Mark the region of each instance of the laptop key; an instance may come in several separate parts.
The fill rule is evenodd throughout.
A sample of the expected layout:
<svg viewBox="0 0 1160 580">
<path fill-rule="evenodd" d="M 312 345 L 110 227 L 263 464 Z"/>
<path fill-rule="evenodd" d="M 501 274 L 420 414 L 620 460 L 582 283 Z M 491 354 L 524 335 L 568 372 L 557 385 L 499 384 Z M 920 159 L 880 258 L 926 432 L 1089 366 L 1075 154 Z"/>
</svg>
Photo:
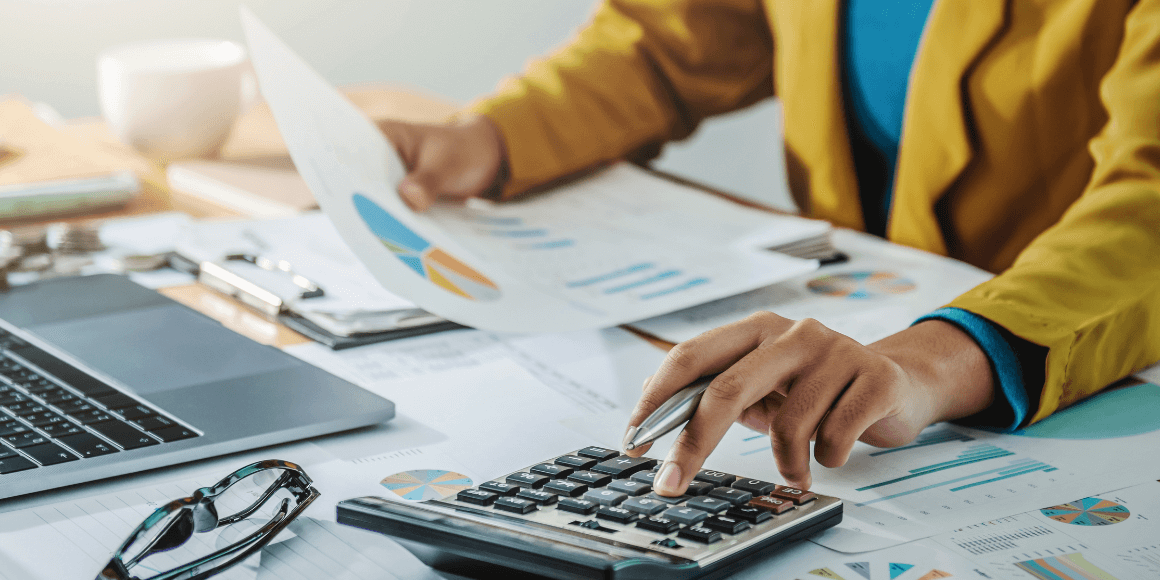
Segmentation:
<svg viewBox="0 0 1160 580">
<path fill-rule="evenodd" d="M 34 427 L 41 428 L 53 424 L 68 423 L 67 419 L 51 411 L 47 411 L 24 417 L 23 418 L 31 423 Z"/>
<path fill-rule="evenodd" d="M 29 431 L 27 432 L 14 434 L 0 437 L 3 441 L 18 449 L 31 446 L 47 443 L 48 439 L 37 433 Z"/>
<path fill-rule="evenodd" d="M 73 415 L 93 410 L 99 410 L 87 400 L 79 397 L 73 400 L 69 400 L 54 404 L 58 408 L 65 413 L 69 415 Z"/>
<path fill-rule="evenodd" d="M 87 410 L 67 413 L 85 425 L 114 421 L 114 417 L 102 410 L 91 408 Z"/>
<path fill-rule="evenodd" d="M 49 354 L 35 347 L 26 347 L 15 351 L 15 353 L 85 394 L 93 397 L 116 392 L 113 388 Z"/>
<path fill-rule="evenodd" d="M 158 444 L 159 442 L 143 432 L 118 421 L 108 421 L 91 425 L 90 427 L 111 440 L 124 449 L 129 450 L 135 449 Z"/>
<path fill-rule="evenodd" d="M 0 459 L 19 456 L 19 454 L 14 450 L 5 446 L 0 445 Z"/>
<path fill-rule="evenodd" d="M 0 406 L 7 407 L 12 404 L 27 402 L 31 400 L 29 397 L 13 389 L 4 393 L 0 394 Z"/>
<path fill-rule="evenodd" d="M 137 424 L 147 431 L 152 432 L 170 427 L 176 426 L 176 423 L 167 418 L 159 416 L 150 416 L 130 421 Z"/>
<path fill-rule="evenodd" d="M 78 396 L 62 388 L 59 388 L 38 393 L 34 393 L 42 399 L 47 404 L 57 406 L 73 401 L 81 400 Z"/>
<path fill-rule="evenodd" d="M 46 443 L 44 444 L 23 448 L 22 451 L 30 456 L 39 463 L 44 466 L 48 466 L 77 460 L 78 458 L 72 453 L 53 443 Z"/>
<path fill-rule="evenodd" d="M 151 432 L 154 436 L 159 438 L 164 442 L 172 442 L 197 437 L 197 433 L 191 430 L 181 426 L 175 426 L 157 430 Z"/>
<path fill-rule="evenodd" d="M 131 421 L 150 416 L 153 416 L 157 414 L 153 409 L 143 405 L 138 404 L 133 406 L 117 409 L 115 412 L 125 419 Z"/>
<path fill-rule="evenodd" d="M 0 459 L 0 474 L 5 474 L 18 472 L 38 467 L 35 463 L 21 456 L 11 457 Z"/>
<path fill-rule="evenodd" d="M 112 410 L 135 406 L 140 404 L 140 402 L 120 392 L 119 392 L 93 397 L 96 401 L 105 407 Z"/>
<path fill-rule="evenodd" d="M 83 431 L 78 433 L 58 438 L 58 441 L 62 443 L 81 455 L 86 458 L 110 454 L 118 452 L 118 449 L 93 435 Z"/>
<path fill-rule="evenodd" d="M 7 419 L 6 417 L 0 416 L 0 429 L 0 437 L 21 433 L 30 432 L 31 428 L 19 421 Z"/>
<path fill-rule="evenodd" d="M 68 421 L 61 423 L 56 423 L 40 427 L 41 431 L 48 435 L 54 439 L 78 433 L 87 433 L 82 428 Z"/>
</svg>

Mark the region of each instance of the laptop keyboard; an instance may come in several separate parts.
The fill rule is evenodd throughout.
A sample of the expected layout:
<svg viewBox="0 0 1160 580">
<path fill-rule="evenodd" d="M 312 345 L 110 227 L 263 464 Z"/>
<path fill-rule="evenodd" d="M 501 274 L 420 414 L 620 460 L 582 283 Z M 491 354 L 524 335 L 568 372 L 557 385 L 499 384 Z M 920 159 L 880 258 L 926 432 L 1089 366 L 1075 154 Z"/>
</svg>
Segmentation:
<svg viewBox="0 0 1160 580">
<path fill-rule="evenodd" d="M 0 328 L 0 475 L 173 442 L 198 436 L 196 432 L 179 424 L 171 418 Z"/>
</svg>

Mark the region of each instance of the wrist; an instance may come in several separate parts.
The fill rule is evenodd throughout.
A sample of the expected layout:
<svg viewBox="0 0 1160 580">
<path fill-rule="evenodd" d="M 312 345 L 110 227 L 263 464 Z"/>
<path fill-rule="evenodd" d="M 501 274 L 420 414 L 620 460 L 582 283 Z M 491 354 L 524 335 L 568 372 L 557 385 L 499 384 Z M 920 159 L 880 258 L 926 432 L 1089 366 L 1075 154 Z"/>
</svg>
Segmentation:
<svg viewBox="0 0 1160 580">
<path fill-rule="evenodd" d="M 940 320 L 928 320 L 915 325 L 903 331 L 870 345 L 871 349 L 891 359 L 903 369 L 920 389 L 927 394 L 929 401 L 928 410 L 930 423 L 959 419 L 985 410 L 995 402 L 996 386 L 990 362 L 982 348 L 966 333 L 954 325 Z"/>
</svg>

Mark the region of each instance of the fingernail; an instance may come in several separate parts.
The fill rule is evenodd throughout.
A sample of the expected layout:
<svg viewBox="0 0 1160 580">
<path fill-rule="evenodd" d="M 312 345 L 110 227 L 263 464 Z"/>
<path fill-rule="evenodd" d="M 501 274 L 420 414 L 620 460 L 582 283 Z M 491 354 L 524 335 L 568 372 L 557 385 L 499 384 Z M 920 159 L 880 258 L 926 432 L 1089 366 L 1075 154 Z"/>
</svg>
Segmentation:
<svg viewBox="0 0 1160 580">
<path fill-rule="evenodd" d="M 622 449 L 630 450 L 636 446 L 630 446 L 632 440 L 636 434 L 640 430 L 639 426 L 629 426 L 622 440 Z"/>
<path fill-rule="evenodd" d="M 679 466 L 671 462 L 665 462 L 655 479 L 656 489 L 662 495 L 677 495 L 681 481 L 681 474 Z"/>
<path fill-rule="evenodd" d="M 398 189 L 404 196 L 420 198 L 424 197 L 425 193 L 424 188 L 418 183 L 407 178 L 404 178 L 400 183 Z"/>
</svg>

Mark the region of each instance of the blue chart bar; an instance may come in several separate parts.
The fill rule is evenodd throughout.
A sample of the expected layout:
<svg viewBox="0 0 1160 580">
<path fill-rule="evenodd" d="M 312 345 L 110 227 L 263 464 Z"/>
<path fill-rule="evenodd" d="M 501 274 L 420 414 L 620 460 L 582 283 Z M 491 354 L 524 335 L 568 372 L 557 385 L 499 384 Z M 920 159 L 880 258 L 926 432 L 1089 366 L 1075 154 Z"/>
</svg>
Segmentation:
<svg viewBox="0 0 1160 580">
<path fill-rule="evenodd" d="M 574 240 L 565 238 L 565 239 L 554 240 L 550 241 L 537 243 L 528 245 L 528 249 L 538 250 L 543 249 L 555 249 L 559 248 L 570 247 L 574 245 Z"/>
<path fill-rule="evenodd" d="M 568 288 L 575 288 L 587 286 L 607 281 L 623 276 L 649 269 L 655 266 L 651 263 L 640 263 L 618 270 L 581 280 L 565 283 Z"/>
<path fill-rule="evenodd" d="M 503 217 L 481 216 L 476 216 L 472 219 L 479 223 L 497 226 L 517 226 L 522 225 L 523 221 L 520 217 Z"/>
<path fill-rule="evenodd" d="M 855 505 L 863 506 L 941 487 L 978 478 L 987 475 L 995 474 L 998 476 L 952 488 L 948 490 L 953 492 L 1026 474 L 1040 471 L 1045 472 L 1054 471 L 1055 468 L 1033 459 L 1016 459 L 1010 461 L 1006 466 L 940 482 L 922 487 L 897 493 L 861 503 Z"/>
<path fill-rule="evenodd" d="M 663 290 L 661 290 L 639 296 L 642 300 L 646 300 L 682 291 L 708 283 L 711 279 L 702 277 L 691 280 L 677 286 Z"/>
<path fill-rule="evenodd" d="M 863 491 L 885 486 L 928 474 L 969 464 L 1012 455 L 1012 452 L 990 445 L 984 444 L 972 447 L 959 454 L 956 459 L 909 470 L 910 474 L 905 476 L 859 488 L 855 491 Z"/>
<path fill-rule="evenodd" d="M 667 279 L 681 274 L 680 270 L 667 270 L 644 279 L 608 288 L 604 290 L 604 294 L 612 294 L 621 292 Z"/>
<path fill-rule="evenodd" d="M 949 430 L 940 430 L 929 434 L 921 435 L 910 445 L 885 450 L 869 454 L 869 456 L 873 457 L 907 450 L 947 442 L 954 441 L 965 442 L 975 440 L 971 436 L 962 434 Z"/>
<path fill-rule="evenodd" d="M 526 230 L 488 230 L 488 234 L 494 237 L 515 238 L 520 238 L 543 237 L 548 235 L 548 229 L 528 229 Z"/>
</svg>

